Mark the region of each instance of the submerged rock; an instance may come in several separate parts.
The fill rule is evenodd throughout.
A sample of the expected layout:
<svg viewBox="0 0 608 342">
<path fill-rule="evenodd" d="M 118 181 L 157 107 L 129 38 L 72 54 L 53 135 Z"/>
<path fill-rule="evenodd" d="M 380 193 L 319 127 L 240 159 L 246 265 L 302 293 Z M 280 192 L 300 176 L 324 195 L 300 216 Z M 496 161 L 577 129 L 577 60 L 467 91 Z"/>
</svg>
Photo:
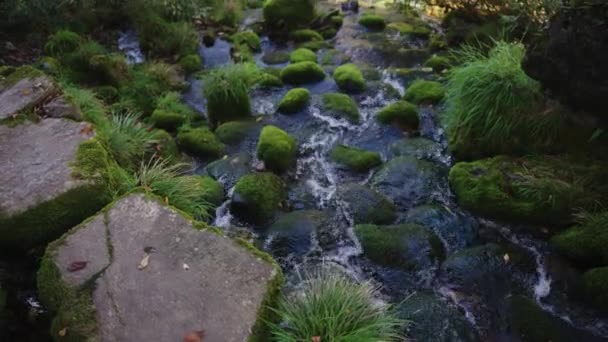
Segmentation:
<svg viewBox="0 0 608 342">
<path fill-rule="evenodd" d="M 240 178 L 251 172 L 251 158 L 247 152 L 242 152 L 213 162 L 207 165 L 205 169 L 206 173 L 213 178 L 223 183 L 227 189 L 231 188 Z"/>
<path fill-rule="evenodd" d="M 30 67 L 23 67 L 14 71 L 6 77 L 8 78 L 0 83 L 0 120 L 9 118 L 14 115 L 24 110 L 32 108 L 42 102 L 56 91 L 54 83 L 40 72 L 32 69 L 30 73 Z"/>
<path fill-rule="evenodd" d="M 418 159 L 426 160 L 434 162 L 441 162 L 441 152 L 443 151 L 443 147 L 438 143 L 428 139 L 420 137 L 415 137 L 411 138 L 404 138 L 391 143 L 389 147 L 389 151 L 394 157 L 403 156 L 412 156 Z"/>
<path fill-rule="evenodd" d="M 366 172 L 373 168 L 382 164 L 382 160 L 379 153 L 344 145 L 340 144 L 333 148 L 330 153 L 330 158 L 335 162 L 347 168 L 356 172 Z"/>
<path fill-rule="evenodd" d="M 476 241 L 478 237 L 478 224 L 474 219 L 455 212 L 450 211 L 444 207 L 439 205 L 425 205 L 413 208 L 408 211 L 405 222 L 417 224 L 421 225 L 435 232 L 447 245 L 449 250 L 456 250 L 467 247 Z"/>
<path fill-rule="evenodd" d="M 395 206 L 390 200 L 383 195 L 366 186 L 360 184 L 352 183 L 340 186 L 337 193 L 339 200 L 345 203 L 356 224 L 362 224 L 366 223 L 373 224 L 390 224 L 396 219 Z"/>
<path fill-rule="evenodd" d="M 280 271 L 270 258 L 249 246 L 237 243 L 208 228 L 187 219 L 174 210 L 163 205 L 160 201 L 141 194 L 135 194 L 121 199 L 101 213 L 72 231 L 48 247 L 38 274 L 38 285 L 41 298 L 55 314 L 53 335 L 63 328 L 71 340 L 136 341 L 180 341 L 191 331 L 204 331 L 206 339 L 213 341 L 242 341 L 251 338 L 263 338 L 264 331 L 260 329 L 267 307 L 278 293 L 282 278 Z"/>
<path fill-rule="evenodd" d="M 270 249 L 273 255 L 283 257 L 287 257 L 288 255 L 303 256 L 311 250 L 313 234 L 322 229 L 325 224 L 327 218 L 323 212 L 315 210 L 303 210 L 289 213 L 282 216 L 268 229 L 268 233 L 272 238 L 270 245 Z"/>
</svg>

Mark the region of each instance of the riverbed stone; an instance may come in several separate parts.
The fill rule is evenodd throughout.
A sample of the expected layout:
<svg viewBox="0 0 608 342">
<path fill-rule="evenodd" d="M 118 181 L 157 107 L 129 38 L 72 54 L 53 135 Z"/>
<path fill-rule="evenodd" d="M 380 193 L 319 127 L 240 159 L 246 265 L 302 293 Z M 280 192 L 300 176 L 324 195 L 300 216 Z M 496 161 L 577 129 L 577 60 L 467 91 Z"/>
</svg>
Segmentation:
<svg viewBox="0 0 608 342">
<path fill-rule="evenodd" d="M 251 172 L 251 156 L 245 152 L 240 152 L 233 155 L 218 160 L 211 163 L 206 166 L 205 171 L 207 174 L 216 180 L 220 181 L 224 184 L 226 189 L 230 188 L 242 177 Z"/>
<path fill-rule="evenodd" d="M 46 116 L 54 118 L 67 118 L 72 119 L 78 121 L 82 121 L 82 114 L 75 105 L 66 100 L 63 96 L 59 96 L 44 104 L 43 109 Z"/>
<path fill-rule="evenodd" d="M 311 250 L 313 242 L 313 234 L 322 229 L 326 221 L 327 217 L 323 212 L 316 210 L 301 210 L 286 214 L 278 218 L 276 222 L 272 224 L 268 230 L 268 234 L 272 236 L 270 247 L 274 256 L 286 257 L 290 255 L 302 256 Z"/>
<path fill-rule="evenodd" d="M 420 159 L 436 162 L 441 162 L 441 157 L 443 149 L 442 145 L 431 140 L 421 137 L 414 137 L 410 138 L 408 137 L 396 141 L 390 144 L 389 151 L 393 156 L 413 156 Z"/>
<path fill-rule="evenodd" d="M 55 239 L 61 234 L 98 210 L 109 201 L 102 194 L 102 189 L 73 175 L 72 165 L 77 155 L 79 145 L 92 138 L 88 124 L 64 119 L 48 118 L 36 123 L 29 122 L 11 128 L 0 125 L 0 178 L 0 244 L 28 247 Z"/>
<path fill-rule="evenodd" d="M 239 179 L 235 186 L 231 201 L 231 212 L 240 219 L 249 223 L 261 225 L 268 222 L 274 218 L 276 210 L 286 197 L 286 191 L 284 182 L 281 178 L 269 172 L 262 172 L 260 173 L 248 174 Z"/>
<path fill-rule="evenodd" d="M 42 102 L 57 90 L 54 84 L 47 76 L 36 75 L 38 76 L 25 77 L 14 84 L 8 85 L 0 94 L 0 120 L 9 118 L 13 115 L 30 108 L 34 107 Z"/>
<path fill-rule="evenodd" d="M 341 185 L 337 192 L 338 199 L 347 205 L 353 219 L 356 224 L 391 224 L 396 218 L 395 206 L 389 199 L 380 193 L 364 185 L 353 183 Z"/>
<path fill-rule="evenodd" d="M 244 243 L 238 243 L 222 235 L 213 229 L 191 221 L 158 200 L 142 194 L 134 194 L 120 199 L 93 219 L 75 228 L 65 236 L 48 247 L 38 274 L 38 284 L 41 297 L 56 315 L 51 330 L 53 334 L 63 334 L 71 340 L 136 341 L 179 341 L 192 332 L 203 331 L 207 341 L 243 341 L 261 336 L 264 332 L 262 319 L 278 292 L 282 277 L 279 269 L 269 256 Z"/>
</svg>

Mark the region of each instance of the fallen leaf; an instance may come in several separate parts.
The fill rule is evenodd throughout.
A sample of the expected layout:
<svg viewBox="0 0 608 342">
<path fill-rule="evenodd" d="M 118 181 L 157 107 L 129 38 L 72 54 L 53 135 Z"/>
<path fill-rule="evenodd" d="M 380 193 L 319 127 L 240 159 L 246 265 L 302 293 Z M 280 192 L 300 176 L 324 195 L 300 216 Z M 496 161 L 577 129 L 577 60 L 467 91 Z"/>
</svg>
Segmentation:
<svg viewBox="0 0 608 342">
<path fill-rule="evenodd" d="M 505 253 L 503 257 L 503 259 L 505 263 L 509 263 L 510 259 L 510 257 L 508 253 Z"/>
<path fill-rule="evenodd" d="M 83 269 L 87 266 L 88 262 L 86 261 L 74 261 L 76 262 L 72 262 L 67 268 L 68 271 L 71 272 L 75 272 L 79 271 Z"/>
<path fill-rule="evenodd" d="M 203 342 L 204 332 L 205 331 L 193 331 L 184 337 L 183 342 Z"/>
<path fill-rule="evenodd" d="M 147 254 L 145 256 L 140 262 L 138 266 L 138 270 L 142 270 L 146 268 L 147 267 L 149 263 L 150 256 L 151 255 Z"/>
<path fill-rule="evenodd" d="M 67 328 L 62 328 L 64 329 L 59 330 L 58 335 L 61 337 L 65 337 L 67 333 Z"/>
<path fill-rule="evenodd" d="M 262 116 L 258 116 L 260 117 L 256 118 L 256 122 L 259 122 L 263 120 L 264 118 Z"/>
</svg>

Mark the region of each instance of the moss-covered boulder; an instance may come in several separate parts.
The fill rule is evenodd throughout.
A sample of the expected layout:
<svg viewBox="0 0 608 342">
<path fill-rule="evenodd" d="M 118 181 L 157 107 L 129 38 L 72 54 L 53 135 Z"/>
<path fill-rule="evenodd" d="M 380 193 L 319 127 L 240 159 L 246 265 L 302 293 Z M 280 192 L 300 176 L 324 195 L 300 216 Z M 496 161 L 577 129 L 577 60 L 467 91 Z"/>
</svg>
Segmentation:
<svg viewBox="0 0 608 342">
<path fill-rule="evenodd" d="M 186 74 L 192 74 L 202 69 L 203 64 L 200 56 L 196 54 L 191 54 L 185 56 L 181 58 L 180 59 L 178 63 L 179 65 Z"/>
<path fill-rule="evenodd" d="M 275 126 L 269 125 L 263 128 L 257 145 L 257 157 L 264 162 L 266 168 L 274 172 L 279 173 L 284 172 L 295 164 L 297 148 L 295 139 L 286 132 Z"/>
<path fill-rule="evenodd" d="M 156 109 L 150 118 L 150 123 L 152 123 L 155 127 L 169 131 L 176 131 L 180 127 L 186 122 L 188 118 L 177 112 L 172 112 L 161 109 Z"/>
<path fill-rule="evenodd" d="M 253 52 L 257 52 L 261 51 L 261 41 L 259 37 L 255 32 L 249 31 L 241 31 L 231 36 L 232 42 L 236 45 L 244 45 Z"/>
<path fill-rule="evenodd" d="M 350 57 L 339 50 L 335 49 L 330 49 L 324 51 L 321 56 L 320 60 L 322 65 L 336 65 L 336 66 L 344 64 L 350 61 Z"/>
<path fill-rule="evenodd" d="M 290 53 L 289 53 L 285 51 L 271 51 L 273 52 L 269 52 L 265 53 L 262 57 L 262 61 L 266 64 L 271 65 L 281 64 L 286 63 L 290 61 Z"/>
<path fill-rule="evenodd" d="M 363 249 L 363 254 L 372 261 L 383 266 L 394 267 L 407 270 L 421 270 L 433 267 L 438 267 L 439 262 L 443 259 L 444 255 L 443 247 L 440 240 L 430 231 L 421 226 L 413 224 L 405 224 L 401 225 L 380 226 L 372 225 L 356 225 L 355 232 Z"/>
<path fill-rule="evenodd" d="M 427 25 L 422 22 L 409 23 L 405 22 L 394 22 L 387 25 L 387 31 L 395 32 L 400 34 L 418 38 L 428 38 L 432 31 Z"/>
<path fill-rule="evenodd" d="M 239 179 L 235 186 L 231 201 L 231 212 L 240 219 L 251 223 L 261 225 L 267 222 L 273 218 L 277 209 L 285 198 L 286 194 L 285 186 L 282 180 L 277 176 L 271 173 L 257 173 L 246 175 Z"/>
<path fill-rule="evenodd" d="M 330 154 L 330 158 L 335 162 L 342 165 L 351 170 L 358 172 L 366 172 L 373 168 L 382 164 L 382 160 L 379 153 L 339 144 L 333 148 Z"/>
<path fill-rule="evenodd" d="M 179 131 L 177 135 L 177 142 L 180 149 L 189 154 L 196 157 L 213 159 L 222 156 L 224 152 L 224 146 L 214 134 L 207 127 L 200 127 L 196 128 L 185 128 Z"/>
<path fill-rule="evenodd" d="M 331 44 L 325 41 L 319 40 L 312 40 L 314 41 L 310 41 L 298 44 L 296 47 L 299 48 L 305 48 L 316 52 L 322 49 L 326 49 L 331 48 Z"/>
<path fill-rule="evenodd" d="M 380 123 L 387 124 L 394 124 L 406 130 L 413 131 L 419 130 L 418 129 L 420 121 L 417 107 L 413 104 L 406 101 L 397 101 L 383 108 L 376 113 L 375 117 Z"/>
<path fill-rule="evenodd" d="M 339 88 L 343 91 L 351 93 L 359 93 L 365 89 L 365 81 L 362 73 L 358 66 L 355 65 L 355 64 L 349 63 L 340 66 L 336 68 L 333 74 L 334 79 Z"/>
<path fill-rule="evenodd" d="M 316 210 L 299 210 L 280 216 L 270 227 L 266 232 L 271 238 L 269 247 L 273 255 L 283 257 L 294 256 L 299 257 L 303 256 L 309 252 L 313 246 L 313 235 L 322 230 L 327 221 L 327 217 L 323 212 Z"/>
<path fill-rule="evenodd" d="M 182 160 L 182 157 L 175 141 L 171 134 L 164 130 L 160 129 L 155 129 L 152 133 L 152 137 L 155 141 L 155 148 L 157 155 L 163 159 L 168 160 L 172 162 L 178 162 Z"/>
<path fill-rule="evenodd" d="M 257 82 L 258 86 L 259 86 L 263 88 L 279 88 L 283 86 L 283 84 L 282 80 L 278 77 L 270 73 L 262 73 L 259 77 L 258 81 Z"/>
<path fill-rule="evenodd" d="M 289 0 L 269 0 L 264 3 L 263 12 L 265 23 L 271 30 L 277 30 L 282 29 L 287 30 L 307 26 L 314 19 L 315 2 L 311 0 L 303 0 L 299 1 Z"/>
<path fill-rule="evenodd" d="M 289 36 L 291 39 L 297 43 L 312 41 L 320 41 L 324 40 L 320 33 L 311 29 L 302 29 L 291 32 Z"/>
<path fill-rule="evenodd" d="M 324 110 L 334 117 L 343 118 L 352 123 L 359 123 L 361 118 L 360 114 L 359 109 L 356 102 L 349 96 L 345 94 L 335 93 L 325 93 L 322 98 Z"/>
<path fill-rule="evenodd" d="M 315 62 L 306 61 L 288 65 L 281 71 L 280 75 L 283 82 L 289 84 L 297 85 L 309 83 L 314 83 L 322 81 L 325 77 L 325 73 L 323 69 Z"/>
<path fill-rule="evenodd" d="M 287 114 L 292 114 L 301 111 L 307 107 L 309 103 L 311 98 L 310 93 L 307 89 L 303 88 L 294 88 L 289 91 L 283 98 L 278 105 L 277 109 L 280 113 Z"/>
<path fill-rule="evenodd" d="M 589 302 L 593 304 L 595 307 L 604 312 L 608 312 L 608 267 L 600 267 L 598 268 L 594 268 L 584 273 L 583 278 L 585 293 Z"/>
<path fill-rule="evenodd" d="M 230 145 L 234 145 L 239 143 L 255 130 L 257 126 L 255 122 L 248 120 L 243 121 L 231 121 L 220 125 L 215 131 L 216 136 L 222 143 Z"/>
<path fill-rule="evenodd" d="M 445 90 L 441 83 L 433 81 L 421 80 L 416 80 L 408 87 L 404 95 L 403 99 L 412 103 L 417 104 L 434 104 L 438 103 L 444 99 L 445 95 Z"/>
<path fill-rule="evenodd" d="M 359 25 L 363 26 L 369 30 L 375 31 L 379 31 L 384 30 L 385 26 L 386 28 L 386 23 L 383 17 L 373 14 L 363 14 L 359 19 L 358 21 Z"/>
<path fill-rule="evenodd" d="M 581 178 L 583 170 L 574 170 L 568 162 L 549 157 L 541 158 L 528 157 L 524 158 L 512 158 L 504 156 L 500 156 L 492 158 L 480 160 L 473 162 L 464 162 L 458 163 L 450 170 L 449 177 L 450 184 L 461 206 L 477 214 L 506 221 L 549 225 L 556 227 L 569 223 L 574 208 L 589 207 L 593 200 L 582 185 Z"/>
<path fill-rule="evenodd" d="M 317 63 L 317 57 L 315 52 L 309 49 L 305 48 L 299 48 L 295 50 L 290 54 L 289 60 L 291 63 L 308 62 L 312 62 Z"/>
<path fill-rule="evenodd" d="M 267 340 L 265 324 L 271 306 L 279 294 L 282 282 L 281 270 L 271 257 L 246 242 L 227 238 L 214 229 L 196 221 L 164 203 L 162 199 L 139 194 L 133 194 L 118 200 L 98 214 L 75 228 L 47 248 L 37 275 L 39 295 L 53 319 L 49 335 L 55 340 L 78 341 L 94 340 L 137 341 L 145 340 L 180 341 L 195 328 L 188 325 L 200 319 L 205 321 L 205 338 L 216 340 Z M 157 319 L 144 320 L 153 311 Z M 207 304 L 193 306 L 193 299 Z M 188 328 L 174 329 L 179 326 Z"/>
<path fill-rule="evenodd" d="M 604 212 L 597 214 L 589 214 L 584 220 L 581 225 L 571 228 L 555 236 L 551 240 L 551 244 L 556 248 L 558 252 L 573 260 L 587 265 L 600 266 L 608 265 L 608 248 L 606 248 L 608 241 L 608 212 Z"/>
<path fill-rule="evenodd" d="M 364 185 L 352 183 L 341 185 L 338 189 L 337 194 L 338 198 L 348 206 L 348 210 L 356 224 L 390 224 L 394 222 L 396 218 L 396 209 L 394 205 L 390 200 L 380 193 Z"/>
<path fill-rule="evenodd" d="M 445 70 L 449 69 L 451 66 L 451 62 L 449 58 L 443 56 L 433 55 L 427 60 L 424 64 L 425 67 L 432 68 L 434 72 L 439 73 L 443 72 Z"/>
</svg>

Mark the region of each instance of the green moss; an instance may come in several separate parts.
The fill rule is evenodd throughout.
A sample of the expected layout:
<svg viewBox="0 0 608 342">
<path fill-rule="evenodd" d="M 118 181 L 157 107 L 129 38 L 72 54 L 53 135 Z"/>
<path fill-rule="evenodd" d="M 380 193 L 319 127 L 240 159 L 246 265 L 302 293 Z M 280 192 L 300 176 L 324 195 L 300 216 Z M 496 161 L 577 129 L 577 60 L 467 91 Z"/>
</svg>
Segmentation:
<svg viewBox="0 0 608 342">
<path fill-rule="evenodd" d="M 262 73 L 259 78 L 258 83 L 259 86 L 265 88 L 278 88 L 283 86 L 283 83 L 280 78 L 276 76 L 269 73 Z"/>
<path fill-rule="evenodd" d="M 396 124 L 399 126 L 408 130 L 418 130 L 419 122 L 418 110 L 416 106 L 406 101 L 397 101 L 383 108 L 375 114 L 375 119 L 384 124 Z"/>
<path fill-rule="evenodd" d="M 368 30 L 379 31 L 383 30 L 386 26 L 385 19 L 380 16 L 373 14 L 363 14 L 359 19 L 358 23 L 362 26 L 368 29 Z"/>
<path fill-rule="evenodd" d="M 332 49 L 325 51 L 321 58 L 321 64 L 324 65 L 340 65 L 346 63 L 350 61 L 350 57 L 346 55 L 340 51 L 336 49 Z"/>
<path fill-rule="evenodd" d="M 257 52 L 261 51 L 261 41 L 259 37 L 255 32 L 249 31 L 244 31 L 234 34 L 231 38 L 232 42 L 238 45 L 244 45 L 253 51 Z"/>
<path fill-rule="evenodd" d="M 585 288 L 585 292 L 590 302 L 591 303 L 600 310 L 604 312 L 608 312 L 608 267 L 601 267 L 592 269 L 584 273 L 583 280 Z"/>
<path fill-rule="evenodd" d="M 333 115 L 338 117 L 342 117 L 353 123 L 358 123 L 360 120 L 360 115 L 358 107 L 355 101 L 349 96 L 345 94 L 335 93 L 328 93 L 323 95 L 323 105 L 325 110 L 330 111 Z"/>
<path fill-rule="evenodd" d="M 297 149 L 296 140 L 287 133 L 279 128 L 271 125 L 267 125 L 262 129 L 257 147 L 257 157 L 265 163 L 266 168 L 274 172 L 281 173 L 285 171 L 295 164 L 295 160 Z"/>
<path fill-rule="evenodd" d="M 150 122 L 157 128 L 163 129 L 169 131 L 175 131 L 187 121 L 187 118 L 180 114 L 175 112 L 172 112 L 161 109 L 156 109 L 150 118 Z"/>
<path fill-rule="evenodd" d="M 0 77 L 1 84 L 8 87 L 13 85 L 17 83 L 23 79 L 31 79 L 37 77 L 44 76 L 43 72 L 30 66 L 22 66 L 12 70 L 9 74 L 3 77 Z"/>
<path fill-rule="evenodd" d="M 325 74 L 323 70 L 319 65 L 314 62 L 300 62 L 293 64 L 289 65 L 281 71 L 281 78 L 285 83 L 290 84 L 298 85 L 300 84 L 313 83 L 321 81 L 325 78 Z"/>
<path fill-rule="evenodd" d="M 120 86 L 126 83 L 130 77 L 130 70 L 128 65 L 124 56 L 120 54 L 105 54 L 103 55 L 94 55 L 89 61 L 91 69 L 105 82 L 115 86 Z"/>
<path fill-rule="evenodd" d="M 62 63 L 67 66 L 72 72 L 69 76 L 77 81 L 87 82 L 91 80 L 87 80 L 87 73 L 94 71 L 90 63 L 92 58 L 96 56 L 106 55 L 108 52 L 106 48 L 100 44 L 94 41 L 86 41 L 79 46 L 76 50 L 66 55 L 62 59 Z"/>
<path fill-rule="evenodd" d="M 428 49 L 433 52 L 443 50 L 447 48 L 448 46 L 447 40 L 446 40 L 445 36 L 437 34 L 431 34 L 430 39 L 429 37 Z"/>
<path fill-rule="evenodd" d="M 336 82 L 340 89 L 346 92 L 353 93 L 358 93 L 364 90 L 365 86 L 365 81 L 363 75 L 360 70 L 355 64 L 350 63 L 340 66 L 334 71 L 333 76 Z"/>
<path fill-rule="evenodd" d="M 311 97 L 310 93 L 307 89 L 303 88 L 294 88 L 289 91 L 283 98 L 278 105 L 277 110 L 284 114 L 289 114 L 298 112 L 306 108 L 310 101 Z"/>
<path fill-rule="evenodd" d="M 417 258 L 423 257 L 418 253 L 426 253 L 428 258 L 436 261 L 443 259 L 444 255 L 443 247 L 441 241 L 432 233 L 420 225 L 412 224 L 405 224 L 401 225 L 384 226 L 368 225 L 356 225 L 355 232 L 361 243 L 364 255 L 374 262 L 386 266 L 390 266 L 405 269 L 414 269 L 418 268 L 418 262 Z"/>
<path fill-rule="evenodd" d="M 196 54 L 190 54 L 181 58 L 178 63 L 182 69 L 186 74 L 192 74 L 202 69 L 202 61 L 200 56 Z"/>
<path fill-rule="evenodd" d="M 333 28 L 328 28 L 321 31 L 322 38 L 327 39 L 327 40 L 330 39 L 334 38 L 337 34 L 337 30 Z"/>
<path fill-rule="evenodd" d="M 219 206 L 223 203 L 225 197 L 223 184 L 217 181 L 210 177 L 206 176 L 186 176 L 194 179 L 197 186 L 200 190 L 200 197 L 199 201 L 202 203 L 207 203 L 211 204 L 215 208 Z"/>
<path fill-rule="evenodd" d="M 330 44 L 324 41 L 320 40 L 316 40 L 312 41 L 301 43 L 297 45 L 297 48 L 305 48 L 314 51 L 318 51 L 322 49 L 330 48 L 331 46 Z"/>
<path fill-rule="evenodd" d="M 579 226 L 571 228 L 555 236 L 551 240 L 551 244 L 556 248 L 558 252 L 574 260 L 587 265 L 600 266 L 608 265 L 608 250 L 606 247 L 608 243 L 608 211 L 596 214 L 589 214 Z"/>
<path fill-rule="evenodd" d="M 397 216 L 395 204 L 381 193 L 361 184 L 353 183 L 341 185 L 338 190 L 338 197 L 348 206 L 355 224 L 390 224 L 394 222 Z"/>
<path fill-rule="evenodd" d="M 388 24 L 387 28 L 394 31 L 398 32 L 403 35 L 408 35 L 413 37 L 424 38 L 428 38 L 432 31 L 425 25 L 421 23 L 417 23 L 413 24 L 402 22 L 395 22 Z"/>
<path fill-rule="evenodd" d="M 299 48 L 294 51 L 290 54 L 289 61 L 292 63 L 307 62 L 305 61 L 317 63 L 317 58 L 316 53 L 309 49 L 303 48 Z"/>
<path fill-rule="evenodd" d="M 290 58 L 290 54 L 288 52 L 284 51 L 275 51 L 271 52 L 265 53 L 261 60 L 266 64 L 270 65 L 281 64 L 289 62 Z"/>
<path fill-rule="evenodd" d="M 153 131 L 152 137 L 156 142 L 155 149 L 157 154 L 163 159 L 168 160 L 172 162 L 180 162 L 182 159 L 176 143 L 173 138 L 168 132 L 163 130 L 158 129 Z"/>
<path fill-rule="evenodd" d="M 49 37 L 45 45 L 44 49 L 46 53 L 52 56 L 58 56 L 73 52 L 78 48 L 81 43 L 82 39 L 77 33 L 67 30 L 59 30 Z"/>
<path fill-rule="evenodd" d="M 378 153 L 344 145 L 338 145 L 332 149 L 330 156 L 333 161 L 343 165 L 352 170 L 359 172 L 366 172 L 373 168 L 382 164 L 381 155 Z"/>
<path fill-rule="evenodd" d="M 266 25 L 272 30 L 283 29 L 290 30 L 296 28 L 307 26 L 314 18 L 314 7 L 315 2 L 311 0 L 303 0 L 299 1 L 287 0 L 269 0 L 264 3 L 263 13 Z"/>
<path fill-rule="evenodd" d="M 59 76 L 61 71 L 62 66 L 60 61 L 58 59 L 51 57 L 43 57 L 35 64 L 36 68 L 37 68 L 48 74 L 55 76 Z"/>
<path fill-rule="evenodd" d="M 444 98 L 445 94 L 445 90 L 439 82 L 422 80 L 416 80 L 408 87 L 404 95 L 404 100 L 411 102 L 415 104 L 435 104 L 439 102 Z"/>
<path fill-rule="evenodd" d="M 555 317 L 537 305 L 533 300 L 520 295 L 517 295 L 510 298 L 510 314 L 511 328 L 515 337 L 522 341 L 539 342 L 544 342 L 548 341 L 557 342 L 564 342 L 577 340 L 586 341 L 589 336 L 579 331 L 574 330 L 569 324 L 557 317 Z"/>
<path fill-rule="evenodd" d="M 293 40 L 297 43 L 312 41 L 322 41 L 323 37 L 317 32 L 313 30 L 309 29 L 302 29 L 291 32 L 289 36 Z"/>
<path fill-rule="evenodd" d="M 446 57 L 436 55 L 432 55 L 424 64 L 424 66 L 427 67 L 432 68 L 434 72 L 439 73 L 443 72 L 445 70 L 449 69 L 451 65 L 450 59 Z"/>
<path fill-rule="evenodd" d="M 197 128 L 187 128 L 180 130 L 177 136 L 177 144 L 183 151 L 191 155 L 203 158 L 215 159 L 222 156 L 224 152 L 224 146 L 213 133 L 207 127 L 201 127 Z"/>
<path fill-rule="evenodd" d="M 276 209 L 286 196 L 286 190 L 283 181 L 277 176 L 271 173 L 259 173 L 246 175 L 240 178 L 235 186 L 231 206 L 231 211 L 241 218 L 249 222 L 256 224 L 262 224 L 273 218 Z"/>
<path fill-rule="evenodd" d="M 233 121 L 222 124 L 218 127 L 215 132 L 216 136 L 223 143 L 231 145 L 240 143 L 247 135 L 256 125 L 254 121 Z"/>
<path fill-rule="evenodd" d="M 343 16 L 339 15 L 335 16 L 332 16 L 331 18 L 331 22 L 333 26 L 337 29 L 339 29 L 343 24 Z"/>
<path fill-rule="evenodd" d="M 250 86 L 254 82 L 258 72 L 256 67 L 248 64 L 237 65 L 229 66 L 218 69 L 205 76 L 204 81 L 204 94 L 207 100 L 207 116 L 213 125 L 220 123 L 247 118 L 251 116 L 251 107 L 249 94 Z"/>
<path fill-rule="evenodd" d="M 106 104 L 111 104 L 116 102 L 119 98 L 119 92 L 117 88 L 112 86 L 102 86 L 94 88 L 95 95 L 100 99 Z"/>
<path fill-rule="evenodd" d="M 201 119 L 200 115 L 193 110 L 187 105 L 182 101 L 180 93 L 174 92 L 168 92 L 157 101 L 157 109 L 179 114 L 180 115 L 191 121 L 195 121 Z"/>
</svg>

